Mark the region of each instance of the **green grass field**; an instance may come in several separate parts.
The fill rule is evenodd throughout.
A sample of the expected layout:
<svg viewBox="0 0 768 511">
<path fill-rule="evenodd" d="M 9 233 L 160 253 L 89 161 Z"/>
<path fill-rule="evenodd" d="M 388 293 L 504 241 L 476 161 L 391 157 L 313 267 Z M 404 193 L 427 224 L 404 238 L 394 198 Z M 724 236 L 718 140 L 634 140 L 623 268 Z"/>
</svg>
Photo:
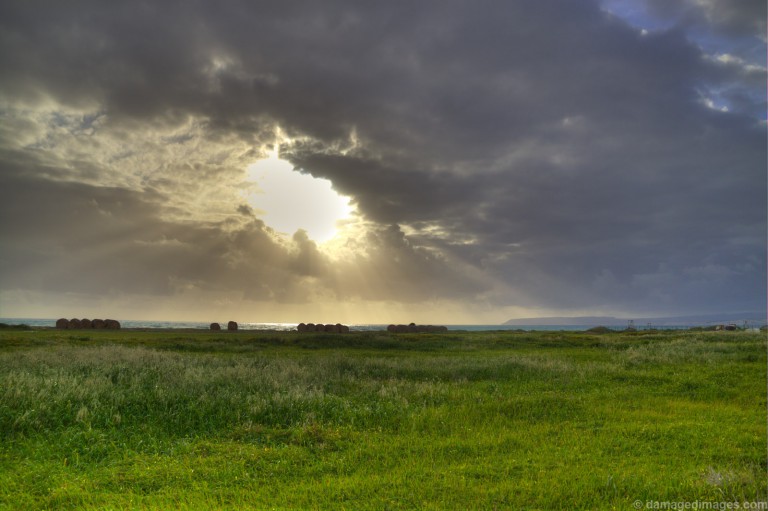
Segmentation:
<svg viewBox="0 0 768 511">
<path fill-rule="evenodd" d="M 5 330 L 0 335 L 0 509 L 635 509 L 666 501 L 757 503 L 766 501 L 766 334 L 741 332 L 530 333 L 500 332 L 421 334 L 354 333 L 346 335 L 314 334 Z"/>
</svg>

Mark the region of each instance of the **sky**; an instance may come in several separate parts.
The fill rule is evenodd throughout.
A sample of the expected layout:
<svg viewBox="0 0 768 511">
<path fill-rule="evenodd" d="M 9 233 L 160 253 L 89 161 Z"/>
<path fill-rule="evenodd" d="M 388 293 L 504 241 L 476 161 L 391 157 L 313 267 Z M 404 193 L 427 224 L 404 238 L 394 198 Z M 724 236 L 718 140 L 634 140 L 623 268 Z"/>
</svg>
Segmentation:
<svg viewBox="0 0 768 511">
<path fill-rule="evenodd" d="M 762 0 L 424 0 L 230 1 L 34 2 L 0 1 L 0 317 L 100 317 L 191 321 L 496 324 L 515 317 L 601 315 L 632 317 L 766 310 L 766 3 Z"/>
</svg>

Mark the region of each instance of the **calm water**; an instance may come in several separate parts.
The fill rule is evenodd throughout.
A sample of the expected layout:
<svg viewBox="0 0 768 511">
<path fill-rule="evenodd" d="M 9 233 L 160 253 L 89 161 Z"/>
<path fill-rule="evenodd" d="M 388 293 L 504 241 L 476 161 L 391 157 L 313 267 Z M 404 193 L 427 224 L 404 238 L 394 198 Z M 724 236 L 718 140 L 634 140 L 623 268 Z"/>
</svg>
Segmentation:
<svg viewBox="0 0 768 511">
<path fill-rule="evenodd" d="M 446 325 L 449 330 L 481 331 L 510 330 L 566 331 L 583 331 L 598 325 Z M 162 328 L 209 329 L 210 322 L 181 322 L 130 320 L 120 320 L 122 327 L 127 328 Z M 238 323 L 239 330 L 267 330 L 288 331 L 296 329 L 297 323 Z M 54 327 L 57 319 L 45 318 L 0 318 L 0 323 L 13 324 L 25 324 L 32 326 Z M 349 324 L 350 330 L 357 331 L 376 331 L 386 330 L 387 324 Z M 659 327 L 665 329 L 682 329 L 689 328 L 689 324 Z M 609 326 L 613 329 L 620 330 L 626 326 Z M 226 328 L 227 321 L 220 321 L 221 327 Z M 640 330 L 646 328 L 641 325 Z"/>
</svg>

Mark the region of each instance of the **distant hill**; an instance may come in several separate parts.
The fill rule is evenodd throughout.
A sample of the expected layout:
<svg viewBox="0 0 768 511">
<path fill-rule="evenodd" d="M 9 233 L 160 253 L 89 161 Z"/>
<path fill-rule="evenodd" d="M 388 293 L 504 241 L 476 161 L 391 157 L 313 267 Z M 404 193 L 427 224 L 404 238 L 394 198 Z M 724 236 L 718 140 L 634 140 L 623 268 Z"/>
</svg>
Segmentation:
<svg viewBox="0 0 768 511">
<path fill-rule="evenodd" d="M 544 317 L 518 318 L 507 320 L 504 325 L 539 325 L 543 326 L 558 325 L 591 326 L 626 326 L 631 319 L 638 328 L 649 323 L 655 326 L 688 325 L 692 326 L 734 323 L 740 325 L 746 321 L 752 326 L 766 324 L 766 314 L 757 312 L 738 312 L 731 313 L 696 315 L 661 317 L 631 317 L 621 318 L 609 316 Z"/>
</svg>

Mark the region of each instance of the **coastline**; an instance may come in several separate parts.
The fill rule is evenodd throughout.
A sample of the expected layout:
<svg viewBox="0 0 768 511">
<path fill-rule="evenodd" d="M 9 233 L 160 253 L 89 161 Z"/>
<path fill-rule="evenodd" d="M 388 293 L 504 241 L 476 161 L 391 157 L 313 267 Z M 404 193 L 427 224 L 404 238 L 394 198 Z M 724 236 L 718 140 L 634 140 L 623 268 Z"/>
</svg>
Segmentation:
<svg viewBox="0 0 768 511">
<path fill-rule="evenodd" d="M 210 322 L 191 322 L 128 320 L 119 320 L 121 324 L 120 330 L 138 332 L 166 332 L 171 331 L 181 333 L 227 333 L 260 332 L 269 333 L 296 332 L 298 323 L 266 323 L 244 322 L 239 323 L 237 331 L 231 332 L 224 329 L 215 332 L 209 329 Z M 445 325 L 449 332 L 457 333 L 464 332 L 503 332 L 526 331 L 569 331 L 582 332 L 598 326 L 604 326 L 614 331 L 626 330 L 626 326 L 596 324 L 503 324 L 495 325 L 467 324 Z M 51 318 L 0 318 L 0 323 L 12 325 L 24 324 L 36 330 L 58 330 L 55 326 L 56 320 Z M 351 332 L 386 332 L 387 324 L 377 324 L 349 324 Z M 684 330 L 702 325 L 680 324 L 678 325 L 660 325 L 650 330 Z M 638 331 L 649 330 L 645 325 L 639 325 Z M 74 331 L 87 331 L 87 329 L 71 330 Z"/>
</svg>

